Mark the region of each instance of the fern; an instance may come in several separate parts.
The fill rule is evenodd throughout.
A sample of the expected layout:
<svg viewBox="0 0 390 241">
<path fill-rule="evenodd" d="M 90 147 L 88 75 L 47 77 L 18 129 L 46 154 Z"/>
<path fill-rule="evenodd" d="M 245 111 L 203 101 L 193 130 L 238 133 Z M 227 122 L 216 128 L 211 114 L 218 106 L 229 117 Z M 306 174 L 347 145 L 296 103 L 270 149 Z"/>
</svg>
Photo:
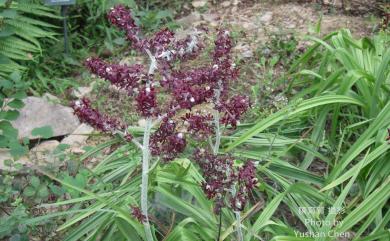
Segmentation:
<svg viewBox="0 0 390 241">
<path fill-rule="evenodd" d="M 42 21 L 42 17 L 59 19 L 60 18 L 53 9 L 37 4 L 25 1 L 14 2 L 7 6 L 0 4 L 0 76 L 5 76 L 10 73 L 17 70 L 20 71 L 26 70 L 26 68 L 22 66 L 22 61 L 30 61 L 34 59 L 34 56 L 42 53 L 40 42 L 41 39 L 46 38 L 57 39 L 54 37 L 58 34 L 52 30 L 59 27 L 47 22 Z"/>
</svg>

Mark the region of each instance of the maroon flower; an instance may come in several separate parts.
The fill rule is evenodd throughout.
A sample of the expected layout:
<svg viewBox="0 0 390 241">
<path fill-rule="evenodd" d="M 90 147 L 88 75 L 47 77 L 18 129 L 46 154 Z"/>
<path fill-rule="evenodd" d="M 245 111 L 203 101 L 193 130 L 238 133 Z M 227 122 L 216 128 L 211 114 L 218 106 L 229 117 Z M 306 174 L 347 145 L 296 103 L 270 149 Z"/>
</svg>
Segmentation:
<svg viewBox="0 0 390 241">
<path fill-rule="evenodd" d="M 172 160 L 178 156 L 179 154 L 183 152 L 187 144 L 184 134 L 176 131 L 176 123 L 172 120 L 168 118 L 164 118 L 158 130 L 151 135 L 150 142 L 150 147 L 152 155 L 158 155 L 162 157 L 164 161 L 168 161 Z"/>
<path fill-rule="evenodd" d="M 78 117 L 81 122 L 83 122 L 87 123 L 97 129 L 104 132 L 113 132 L 117 130 L 125 128 L 123 126 L 118 120 L 114 119 L 102 114 L 97 110 L 91 107 L 90 100 L 86 98 L 82 98 L 81 100 L 75 101 L 72 105 L 73 110 L 74 108 L 74 112 Z"/>
<path fill-rule="evenodd" d="M 131 213 L 133 217 L 137 219 L 140 223 L 142 223 L 146 221 L 146 216 L 142 214 L 142 212 L 139 207 L 133 206 L 131 207 L 132 211 Z"/>
<path fill-rule="evenodd" d="M 149 41 L 150 46 L 156 51 L 159 51 L 166 48 L 172 41 L 174 37 L 174 33 L 168 29 L 166 28 L 165 28 L 154 34 L 154 35 Z"/>
<path fill-rule="evenodd" d="M 222 57 L 229 56 L 230 53 L 232 48 L 232 40 L 231 40 L 229 31 L 225 30 L 220 30 L 215 41 L 215 47 L 214 51 L 213 56 L 215 62 L 219 62 Z"/>
<path fill-rule="evenodd" d="M 140 29 L 135 23 L 135 21 L 129 9 L 122 5 L 118 5 L 114 7 L 113 7 L 108 14 L 108 19 L 112 24 L 116 26 L 120 29 L 126 32 L 127 39 L 131 42 L 133 47 L 139 50 L 143 50 L 147 42 L 146 40 L 141 38 Z"/>
<path fill-rule="evenodd" d="M 89 70 L 100 77 L 109 81 L 114 85 L 122 89 L 127 90 L 130 94 L 137 87 L 141 79 L 145 76 L 143 66 L 137 64 L 132 66 L 113 64 L 109 64 L 105 62 L 98 58 L 88 58 L 85 63 Z"/>
<path fill-rule="evenodd" d="M 215 210 L 217 214 L 221 208 L 226 205 L 223 199 L 229 196 L 230 204 L 231 208 L 236 211 L 240 211 L 244 210 L 249 194 L 254 188 L 257 182 L 254 163 L 251 161 L 247 161 L 242 168 L 233 167 L 233 161 L 230 156 L 214 155 L 202 149 L 196 149 L 194 156 L 194 160 L 197 162 L 201 169 L 205 180 L 202 184 L 203 190 L 209 199 L 215 199 Z M 234 193 L 233 189 L 237 189 Z"/>
<path fill-rule="evenodd" d="M 205 180 L 202 184 L 203 190 L 209 199 L 217 198 L 216 200 L 222 199 L 227 196 L 232 186 L 236 176 L 235 171 L 233 168 L 233 160 L 228 156 L 220 156 L 212 154 L 203 149 L 196 149 L 194 155 L 194 159 L 198 164 L 202 171 Z M 218 212 L 223 205 L 223 202 L 217 201 L 215 209 Z"/>
<path fill-rule="evenodd" d="M 206 137 L 214 133 L 214 130 L 212 124 L 212 116 L 209 114 L 203 115 L 199 113 L 186 113 L 186 114 L 182 119 L 188 132 L 197 137 L 201 138 L 201 139 Z"/>
<path fill-rule="evenodd" d="M 220 106 L 216 108 L 219 108 L 217 109 L 224 112 L 223 118 L 222 116 L 221 121 L 221 122 L 226 125 L 230 124 L 233 128 L 236 128 L 238 122 L 242 115 L 247 111 L 250 106 L 249 98 L 245 96 L 242 96 L 238 95 L 233 97 L 229 100 L 225 102 L 222 102 Z"/>
<path fill-rule="evenodd" d="M 157 115 L 158 113 L 157 107 L 156 92 L 154 87 L 148 87 L 146 86 L 141 89 L 140 89 L 138 94 L 136 98 L 138 111 L 145 117 L 149 117 Z"/>
</svg>

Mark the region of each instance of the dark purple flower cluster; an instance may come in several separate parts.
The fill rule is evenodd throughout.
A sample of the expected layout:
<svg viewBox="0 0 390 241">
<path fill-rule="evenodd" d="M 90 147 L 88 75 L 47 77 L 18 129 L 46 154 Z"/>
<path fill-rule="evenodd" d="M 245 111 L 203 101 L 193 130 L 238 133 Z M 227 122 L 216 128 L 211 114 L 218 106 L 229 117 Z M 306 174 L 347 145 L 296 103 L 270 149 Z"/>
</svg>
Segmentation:
<svg viewBox="0 0 390 241">
<path fill-rule="evenodd" d="M 231 205 L 234 210 L 239 211 L 243 211 L 247 201 L 250 193 L 255 187 L 258 181 L 256 177 L 256 169 L 253 162 L 251 161 L 247 161 L 244 165 L 243 167 L 239 168 L 236 182 L 237 182 L 238 189 L 235 194 L 230 200 Z"/>
<path fill-rule="evenodd" d="M 177 105 L 181 107 L 179 108 L 186 109 L 191 109 L 193 106 L 198 105 L 204 103 L 213 96 L 213 90 L 209 88 L 202 86 L 198 86 L 180 85 L 175 88 L 172 93 L 175 102 L 174 102 L 173 106 Z"/>
<path fill-rule="evenodd" d="M 136 206 L 132 206 L 131 209 L 132 209 L 131 213 L 133 217 L 137 219 L 140 223 L 142 223 L 146 221 L 146 216 L 142 214 L 142 212 L 140 208 Z"/>
<path fill-rule="evenodd" d="M 166 28 L 159 31 L 149 40 L 150 48 L 151 48 L 158 52 L 166 49 L 169 44 L 174 40 L 174 33 L 168 29 Z"/>
<path fill-rule="evenodd" d="M 243 114 L 247 111 L 250 106 L 250 103 L 249 98 L 250 97 L 237 95 L 231 98 L 225 102 L 222 102 L 220 106 L 218 108 L 225 113 L 221 119 L 221 122 L 226 125 L 230 124 L 233 128 L 236 128 L 238 122 L 242 115 Z"/>
<path fill-rule="evenodd" d="M 104 132 L 113 132 L 117 130 L 123 129 L 123 126 L 118 120 L 114 119 L 102 114 L 97 110 L 93 108 L 92 107 L 89 99 L 85 98 L 80 99 L 82 100 L 75 101 L 72 105 L 74 112 L 78 117 L 81 122 L 83 122 L 87 123 L 97 129 Z"/>
<path fill-rule="evenodd" d="M 136 25 L 133 17 L 129 9 L 122 5 L 117 5 L 111 9 L 107 16 L 109 21 L 120 29 L 124 31 L 125 31 L 127 39 L 132 43 L 132 47 L 136 49 L 140 50 L 144 49 L 145 45 L 147 44 L 145 40 L 140 37 L 140 32 L 141 34 L 140 28 Z"/>
<path fill-rule="evenodd" d="M 184 70 L 176 68 L 174 63 L 177 59 L 183 61 L 196 57 L 204 47 L 199 36 L 199 31 L 181 40 L 175 40 L 173 32 L 168 29 L 163 29 L 148 38 L 143 35 L 130 10 L 122 5 L 117 5 L 108 14 L 108 18 L 111 23 L 126 33 L 127 38 L 131 41 L 132 47 L 148 54 L 151 64 L 148 74 L 142 65 L 135 65 L 131 66 L 107 63 L 97 58 L 91 58 L 86 61 L 86 65 L 91 72 L 109 81 L 120 88 L 128 91 L 129 95 L 134 95 L 137 105 L 138 112 L 145 118 L 154 119 L 164 116 L 157 131 L 151 134 L 150 147 L 152 155 L 161 155 L 163 159 L 167 161 L 173 159 L 183 152 L 187 144 L 184 134 L 187 132 L 198 138 L 204 139 L 214 133 L 211 114 L 205 115 L 190 112 L 177 121 L 182 121 L 182 123 L 176 123 L 173 118 L 178 110 L 185 109 L 190 110 L 196 105 L 213 102 L 215 110 L 221 113 L 221 123 L 235 127 L 240 117 L 249 108 L 249 99 L 241 96 L 236 96 L 230 99 L 228 97 L 229 83 L 237 78 L 239 73 L 231 58 L 232 40 L 227 30 L 219 30 L 216 40 L 211 63 L 207 66 Z M 114 132 L 115 128 L 119 129 L 123 127 L 105 116 L 97 114 L 93 111 L 86 112 L 81 109 L 76 110 L 82 114 L 80 118 L 93 123 L 99 129 Z M 157 94 L 166 91 L 170 96 L 167 102 L 168 110 L 158 105 Z M 176 126 L 183 126 L 187 129 L 181 133 Z M 131 140 L 131 135 L 124 137 Z M 87 117 L 88 113 L 92 117 Z"/>
<path fill-rule="evenodd" d="M 145 75 L 144 71 L 143 66 L 138 64 L 130 66 L 125 65 L 113 64 L 109 64 L 98 58 L 88 58 L 85 63 L 85 64 L 90 71 L 100 77 L 109 81 L 114 85 L 122 89 L 127 90 L 130 94 L 137 87 L 140 81 Z"/>
<path fill-rule="evenodd" d="M 257 183 L 257 180 L 255 176 L 255 167 L 252 161 L 248 161 L 243 167 L 238 168 L 233 165 L 233 160 L 230 156 L 215 155 L 210 153 L 203 149 L 196 149 L 194 155 L 194 159 L 200 167 L 203 173 L 205 180 L 202 184 L 203 190 L 209 199 L 215 199 L 215 203 L 214 212 L 219 213 L 221 208 L 226 205 L 224 200 L 230 195 L 230 204 L 233 209 L 237 211 L 242 211 L 246 204 L 249 194 L 254 188 Z M 234 189 L 235 191 L 234 195 L 232 195 Z"/>
<path fill-rule="evenodd" d="M 184 134 L 176 130 L 176 123 L 171 119 L 166 117 L 163 120 L 158 130 L 157 130 L 151 135 L 150 142 L 150 148 L 152 155 L 158 155 L 162 157 L 164 161 L 168 161 L 172 160 L 178 156 L 179 154 L 183 152 L 187 144 Z"/>
<path fill-rule="evenodd" d="M 145 86 L 139 90 L 139 92 L 136 98 L 137 104 L 137 110 L 145 117 L 149 117 L 156 116 L 158 113 L 157 106 L 156 91 L 154 87 L 149 87 Z"/>
<path fill-rule="evenodd" d="M 209 114 L 207 114 L 203 115 L 199 113 L 186 113 L 186 115 L 181 119 L 184 120 L 184 125 L 187 131 L 194 136 L 198 138 L 203 139 L 210 135 L 214 133 L 212 122 L 213 117 Z"/>
<path fill-rule="evenodd" d="M 219 30 L 215 43 L 215 48 L 213 56 L 215 62 L 221 62 L 221 61 L 224 57 L 227 58 L 229 57 L 232 47 L 232 40 L 231 40 L 229 32 L 226 30 L 221 30 L 220 32 Z"/>
</svg>

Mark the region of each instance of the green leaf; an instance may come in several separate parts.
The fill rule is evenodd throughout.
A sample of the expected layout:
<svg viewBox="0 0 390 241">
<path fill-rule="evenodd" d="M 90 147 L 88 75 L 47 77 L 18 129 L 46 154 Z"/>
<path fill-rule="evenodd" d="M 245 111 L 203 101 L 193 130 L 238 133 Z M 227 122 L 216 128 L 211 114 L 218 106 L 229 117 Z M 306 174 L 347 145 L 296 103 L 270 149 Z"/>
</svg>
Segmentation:
<svg viewBox="0 0 390 241">
<path fill-rule="evenodd" d="M 14 128 L 10 122 L 8 121 L 1 121 L 0 124 L 0 130 L 2 130 L 2 135 L 9 138 L 14 139 L 16 139 L 18 135 L 18 130 Z"/>
<path fill-rule="evenodd" d="M 115 222 L 120 231 L 123 235 L 129 241 L 142 241 L 142 240 L 137 233 L 133 226 L 129 225 L 124 219 L 120 218 L 115 218 Z"/>
<path fill-rule="evenodd" d="M 49 196 L 49 192 L 47 187 L 43 185 L 41 185 L 38 190 L 37 196 L 44 199 L 48 197 Z"/>
<path fill-rule="evenodd" d="M 33 175 L 30 179 L 30 183 L 34 188 L 38 188 L 40 184 L 40 181 L 38 177 L 34 176 Z"/>
<path fill-rule="evenodd" d="M 285 193 L 281 193 L 274 197 L 274 198 L 266 207 L 262 212 L 255 222 L 252 227 L 252 232 L 250 233 L 257 233 L 265 226 L 267 222 L 272 216 L 276 210 L 279 206 L 285 195 Z"/>
<path fill-rule="evenodd" d="M 292 118 L 299 114 L 303 112 L 319 106 L 332 104 L 337 103 L 351 104 L 360 105 L 364 104 L 357 99 L 346 96 L 340 95 L 325 95 L 323 96 L 315 97 L 311 99 L 305 100 L 300 103 L 296 104 L 292 104 L 288 106 L 268 117 L 262 120 L 260 120 L 251 128 L 240 136 L 237 140 L 232 143 L 226 148 L 225 153 L 231 150 L 235 147 L 241 144 L 250 138 L 259 133 L 265 130 L 269 127 L 285 119 Z"/>
<path fill-rule="evenodd" d="M 34 136 L 41 136 L 41 137 L 46 139 L 52 137 L 53 135 L 53 131 L 51 126 L 45 126 L 38 128 L 34 128 L 31 133 Z"/>
<path fill-rule="evenodd" d="M 24 155 L 28 152 L 28 147 L 26 146 L 21 145 L 20 143 L 15 140 L 16 141 L 12 141 L 9 143 L 10 153 L 13 157 L 17 158 Z"/>
<path fill-rule="evenodd" d="M 342 223 L 335 229 L 340 232 L 344 232 L 348 230 L 369 214 L 374 211 L 379 209 L 385 202 L 389 200 L 390 194 L 390 176 L 386 181 L 366 198 L 365 198 L 363 202 L 359 204 L 357 208 L 356 208 L 344 218 Z"/>
<path fill-rule="evenodd" d="M 27 197 L 31 197 L 35 195 L 35 189 L 33 187 L 29 186 L 28 186 L 24 189 L 23 194 L 23 195 Z"/>
<path fill-rule="evenodd" d="M 19 109 L 23 107 L 24 106 L 24 102 L 18 99 L 15 99 L 10 102 L 8 104 L 9 107 Z"/>
<path fill-rule="evenodd" d="M 7 110 L 9 111 L 1 112 L 0 113 L 0 119 L 4 119 L 9 121 L 16 120 L 19 116 L 19 112 L 16 110 Z"/>
</svg>

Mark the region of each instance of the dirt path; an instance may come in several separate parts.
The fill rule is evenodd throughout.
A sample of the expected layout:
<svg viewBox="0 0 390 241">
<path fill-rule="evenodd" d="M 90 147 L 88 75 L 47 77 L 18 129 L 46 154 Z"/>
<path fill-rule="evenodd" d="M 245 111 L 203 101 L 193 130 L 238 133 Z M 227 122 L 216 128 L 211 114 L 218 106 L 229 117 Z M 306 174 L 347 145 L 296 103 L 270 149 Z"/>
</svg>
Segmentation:
<svg viewBox="0 0 390 241">
<path fill-rule="evenodd" d="M 244 31 L 248 40 L 253 44 L 266 41 L 271 33 L 276 33 L 295 34 L 300 38 L 314 30 L 317 23 L 322 15 L 321 33 L 325 34 L 343 28 L 349 28 L 354 35 L 359 36 L 369 35 L 372 31 L 375 25 L 374 17 L 370 16 L 369 14 L 357 16 L 346 15 L 335 9 L 334 8 L 333 13 L 328 13 L 327 9 L 318 9 L 319 5 L 305 3 L 272 3 L 268 2 L 255 4 L 245 3 L 236 0 L 234 1 L 226 1 L 210 7 L 202 13 L 192 13 L 188 20 L 193 25 L 205 25 L 209 27 L 215 27 L 227 25 L 238 31 Z"/>
</svg>

